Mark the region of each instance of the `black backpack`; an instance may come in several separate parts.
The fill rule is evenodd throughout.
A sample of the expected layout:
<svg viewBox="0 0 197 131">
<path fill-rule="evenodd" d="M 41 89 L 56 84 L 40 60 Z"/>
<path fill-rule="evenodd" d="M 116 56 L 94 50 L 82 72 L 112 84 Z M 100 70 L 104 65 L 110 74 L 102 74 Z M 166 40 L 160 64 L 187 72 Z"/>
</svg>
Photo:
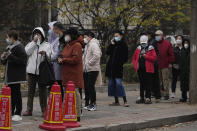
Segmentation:
<svg viewBox="0 0 197 131">
<path fill-rule="evenodd" d="M 53 66 L 49 61 L 46 55 L 43 57 L 45 57 L 44 61 L 40 63 L 39 68 L 39 83 L 44 86 L 51 86 L 55 81 L 55 75 L 54 71 Z"/>
</svg>

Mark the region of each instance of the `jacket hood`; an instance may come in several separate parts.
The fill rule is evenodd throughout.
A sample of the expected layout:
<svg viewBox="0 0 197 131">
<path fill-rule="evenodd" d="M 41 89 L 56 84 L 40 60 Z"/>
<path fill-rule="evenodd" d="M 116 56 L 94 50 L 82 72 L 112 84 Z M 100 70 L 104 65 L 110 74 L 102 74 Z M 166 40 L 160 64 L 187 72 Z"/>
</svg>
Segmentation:
<svg viewBox="0 0 197 131">
<path fill-rule="evenodd" d="M 43 28 L 41 27 L 37 27 L 33 30 L 33 34 L 35 30 L 39 30 L 42 34 L 42 35 L 45 39 L 45 34 Z"/>
<path fill-rule="evenodd" d="M 57 21 L 52 21 L 54 22 L 49 22 L 48 25 L 49 26 L 51 30 L 53 30 L 53 26 L 56 22 L 57 24 Z"/>
</svg>

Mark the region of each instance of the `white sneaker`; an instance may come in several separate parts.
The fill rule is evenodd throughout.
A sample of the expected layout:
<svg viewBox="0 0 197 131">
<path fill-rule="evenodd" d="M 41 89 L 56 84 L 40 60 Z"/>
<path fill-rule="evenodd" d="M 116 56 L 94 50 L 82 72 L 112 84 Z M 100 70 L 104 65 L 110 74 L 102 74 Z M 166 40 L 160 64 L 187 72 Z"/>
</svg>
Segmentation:
<svg viewBox="0 0 197 131">
<path fill-rule="evenodd" d="M 84 110 L 88 110 L 89 106 L 86 106 L 82 108 L 86 109 Z"/>
<path fill-rule="evenodd" d="M 175 98 L 175 93 L 171 93 L 171 98 Z"/>
<path fill-rule="evenodd" d="M 14 115 L 12 118 L 12 121 L 21 121 L 22 119 L 22 117 L 18 115 Z"/>
</svg>

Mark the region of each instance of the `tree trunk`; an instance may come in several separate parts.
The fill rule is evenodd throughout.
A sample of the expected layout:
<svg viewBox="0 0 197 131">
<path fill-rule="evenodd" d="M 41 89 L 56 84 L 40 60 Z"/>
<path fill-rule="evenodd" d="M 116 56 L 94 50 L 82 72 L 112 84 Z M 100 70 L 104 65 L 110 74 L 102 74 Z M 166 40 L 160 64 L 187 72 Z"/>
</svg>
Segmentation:
<svg viewBox="0 0 197 131">
<path fill-rule="evenodd" d="M 192 10 L 191 19 L 191 44 L 190 51 L 191 49 L 190 56 L 190 103 L 193 104 L 197 104 L 197 49 L 196 51 L 197 45 L 197 0 L 192 0 L 191 3 Z"/>
</svg>

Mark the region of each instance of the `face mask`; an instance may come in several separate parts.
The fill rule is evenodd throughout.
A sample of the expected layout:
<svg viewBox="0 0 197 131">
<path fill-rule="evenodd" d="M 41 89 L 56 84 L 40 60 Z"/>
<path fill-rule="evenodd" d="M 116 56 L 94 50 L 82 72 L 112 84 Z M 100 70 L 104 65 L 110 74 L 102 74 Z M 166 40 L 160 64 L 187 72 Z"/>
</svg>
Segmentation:
<svg viewBox="0 0 197 131">
<path fill-rule="evenodd" d="M 155 36 L 155 40 L 157 41 L 161 41 L 162 39 L 162 37 L 160 36 Z"/>
<path fill-rule="evenodd" d="M 143 43 L 140 45 L 144 48 L 148 46 L 148 44 L 147 43 Z"/>
<path fill-rule="evenodd" d="M 114 37 L 115 42 L 119 42 L 121 40 L 120 37 Z"/>
<path fill-rule="evenodd" d="M 177 44 L 181 44 L 182 42 L 182 40 L 177 39 L 176 42 Z"/>
<path fill-rule="evenodd" d="M 49 30 L 48 33 L 49 37 L 53 32 L 53 30 Z"/>
<path fill-rule="evenodd" d="M 64 39 L 65 39 L 65 42 L 69 42 L 71 39 L 69 35 L 66 35 Z"/>
<path fill-rule="evenodd" d="M 87 45 L 88 41 L 87 38 L 84 38 L 84 43 L 86 43 Z"/>
<path fill-rule="evenodd" d="M 41 42 L 39 38 L 37 41 L 37 45 L 40 46 Z"/>
<path fill-rule="evenodd" d="M 188 49 L 189 47 L 189 45 L 188 44 L 184 44 L 185 49 Z"/>
<path fill-rule="evenodd" d="M 6 37 L 6 43 L 9 45 L 13 43 L 7 38 Z"/>
</svg>

